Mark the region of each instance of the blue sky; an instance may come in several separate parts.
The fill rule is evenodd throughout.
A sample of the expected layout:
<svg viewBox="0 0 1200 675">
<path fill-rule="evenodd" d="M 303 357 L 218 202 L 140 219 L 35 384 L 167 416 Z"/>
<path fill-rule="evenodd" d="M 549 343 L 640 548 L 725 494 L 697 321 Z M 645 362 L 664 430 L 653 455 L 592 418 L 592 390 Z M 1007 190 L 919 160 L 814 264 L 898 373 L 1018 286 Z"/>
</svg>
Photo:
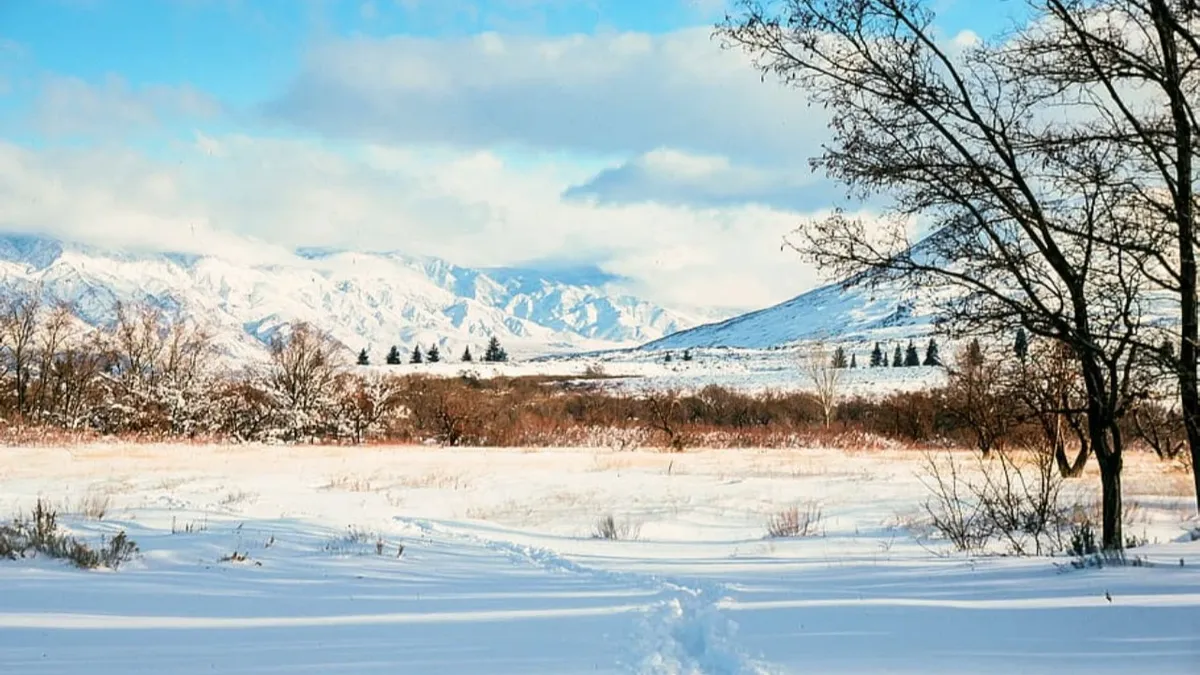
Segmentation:
<svg viewBox="0 0 1200 675">
<path fill-rule="evenodd" d="M 738 55 L 721 51 L 707 34 L 724 9 L 721 0 L 0 0 L 0 226 L 122 245 L 211 251 L 327 246 L 405 250 L 471 265 L 506 266 L 534 261 L 595 266 L 633 290 L 680 307 L 743 309 L 785 299 L 816 283 L 816 275 L 779 249 L 780 238 L 803 217 L 830 207 L 837 191 L 810 174 L 804 160 L 819 148 L 824 122 L 791 92 L 763 82 Z M 940 26 L 949 36 L 964 30 L 994 34 L 1024 10 L 1022 0 L 936 0 Z"/>
</svg>

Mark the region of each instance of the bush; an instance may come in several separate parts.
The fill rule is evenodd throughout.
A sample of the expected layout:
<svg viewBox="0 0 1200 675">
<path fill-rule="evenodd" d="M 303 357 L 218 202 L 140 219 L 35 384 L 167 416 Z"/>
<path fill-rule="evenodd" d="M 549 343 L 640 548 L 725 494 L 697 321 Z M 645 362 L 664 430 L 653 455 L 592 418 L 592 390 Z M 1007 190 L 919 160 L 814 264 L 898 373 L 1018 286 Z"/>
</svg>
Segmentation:
<svg viewBox="0 0 1200 675">
<path fill-rule="evenodd" d="M 610 513 L 598 519 L 593 531 L 593 538 L 609 540 L 632 540 L 637 539 L 641 526 L 629 520 L 618 522 Z"/>
<path fill-rule="evenodd" d="M 0 526 L 0 558 L 15 560 L 40 554 L 51 558 L 67 560 L 81 569 L 92 569 L 103 567 L 115 570 L 136 556 L 138 549 L 136 543 L 129 539 L 123 530 L 109 539 L 102 539 L 100 548 L 91 548 L 87 544 L 60 532 L 58 528 L 57 513 L 39 498 L 30 516 L 16 518 L 9 524 Z"/>
<path fill-rule="evenodd" d="M 807 502 L 802 510 L 797 506 L 790 507 L 770 516 L 767 521 L 767 537 L 772 538 L 792 538 L 813 536 L 817 534 L 818 528 L 823 516 L 820 506 L 815 502 Z"/>
</svg>

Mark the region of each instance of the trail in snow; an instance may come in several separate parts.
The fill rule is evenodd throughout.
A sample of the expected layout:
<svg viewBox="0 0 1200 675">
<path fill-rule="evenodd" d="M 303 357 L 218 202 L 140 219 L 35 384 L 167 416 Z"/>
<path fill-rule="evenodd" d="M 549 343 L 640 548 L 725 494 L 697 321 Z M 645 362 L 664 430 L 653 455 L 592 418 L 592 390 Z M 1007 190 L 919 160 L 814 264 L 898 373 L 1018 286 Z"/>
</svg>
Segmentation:
<svg viewBox="0 0 1200 675">
<path fill-rule="evenodd" d="M 416 529 L 426 536 L 437 535 L 476 544 L 505 555 L 518 564 L 532 565 L 545 570 L 577 574 L 611 582 L 623 583 L 656 591 L 664 597 L 643 611 L 633 630 L 630 643 L 636 646 L 624 665 L 633 673 L 641 675 L 774 675 L 778 671 L 750 655 L 736 643 L 737 624 L 721 612 L 732 605 L 727 585 L 668 578 L 653 574 L 615 571 L 580 564 L 551 549 L 484 537 L 441 526 L 426 520 L 398 517 L 395 521 Z"/>
</svg>

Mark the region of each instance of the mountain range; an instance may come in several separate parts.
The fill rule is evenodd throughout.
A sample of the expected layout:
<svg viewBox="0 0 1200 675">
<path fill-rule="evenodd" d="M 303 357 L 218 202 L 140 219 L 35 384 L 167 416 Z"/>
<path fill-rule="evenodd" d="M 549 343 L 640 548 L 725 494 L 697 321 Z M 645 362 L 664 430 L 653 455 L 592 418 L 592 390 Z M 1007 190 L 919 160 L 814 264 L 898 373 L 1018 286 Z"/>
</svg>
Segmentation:
<svg viewBox="0 0 1200 675">
<path fill-rule="evenodd" d="M 324 249 L 301 249 L 267 263 L 247 263 L 220 256 L 126 251 L 67 242 L 40 236 L 0 234 L 0 289 L 11 292 L 39 287 L 48 300 L 69 302 L 83 321 L 95 327 L 113 322 L 116 301 L 147 303 L 197 322 L 214 332 L 220 349 L 231 356 L 248 357 L 262 353 L 262 346 L 290 321 L 308 321 L 352 349 L 365 348 L 379 362 L 392 345 L 411 351 L 415 345 L 439 344 L 442 350 L 480 349 L 494 334 L 514 356 L 627 347 L 660 338 L 698 323 L 689 316 L 565 273 L 510 268 L 494 269 L 461 267 L 441 259 L 390 252 L 371 253 Z"/>
</svg>

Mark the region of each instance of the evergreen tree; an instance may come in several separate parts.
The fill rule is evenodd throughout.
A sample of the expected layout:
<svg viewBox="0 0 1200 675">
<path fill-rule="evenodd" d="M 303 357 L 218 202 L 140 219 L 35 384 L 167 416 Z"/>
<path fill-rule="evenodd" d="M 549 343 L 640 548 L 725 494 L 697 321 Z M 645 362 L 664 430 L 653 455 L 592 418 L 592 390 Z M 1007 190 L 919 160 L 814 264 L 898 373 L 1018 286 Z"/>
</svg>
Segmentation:
<svg viewBox="0 0 1200 675">
<path fill-rule="evenodd" d="M 880 343 L 876 342 L 873 350 L 871 354 L 869 363 L 870 367 L 880 367 L 886 365 L 886 360 Z"/>
<path fill-rule="evenodd" d="M 460 360 L 463 362 L 472 362 L 473 358 L 468 345 L 468 347 L 465 348 Z"/>
<path fill-rule="evenodd" d="M 368 353 L 364 347 L 360 352 L 357 358 L 357 365 L 362 366 L 366 366 L 370 365 L 370 361 Z"/>
<path fill-rule="evenodd" d="M 928 366 L 941 366 L 938 346 L 935 340 L 931 338 L 927 346 L 926 352 L 923 365 Z"/>
<path fill-rule="evenodd" d="M 389 350 L 386 356 L 386 363 L 389 365 L 399 365 L 401 362 L 401 356 L 397 347 L 394 344 Z"/>
<path fill-rule="evenodd" d="M 664 358 L 664 363 L 670 363 L 672 360 L 672 356 L 671 352 L 667 351 Z"/>
<path fill-rule="evenodd" d="M 844 348 L 839 346 L 835 350 L 832 359 L 832 367 L 839 369 L 845 369 L 848 365 Z"/>
<path fill-rule="evenodd" d="M 432 344 L 426 353 L 426 361 L 430 363 L 436 363 L 440 361 L 440 353 L 436 343 Z"/>
<path fill-rule="evenodd" d="M 921 365 L 919 353 L 913 342 L 910 340 L 906 348 L 904 364 L 905 367 L 912 367 Z"/>
<path fill-rule="evenodd" d="M 691 355 L 690 349 L 685 349 L 682 356 L 682 361 L 689 362 L 693 360 L 692 353 Z"/>
<path fill-rule="evenodd" d="M 854 369 L 857 368 L 856 354 L 851 354 L 850 367 L 850 368 Z"/>
<path fill-rule="evenodd" d="M 411 355 L 409 362 L 413 364 L 419 364 L 423 362 L 423 357 L 419 346 L 414 346 L 414 349 Z"/>
<path fill-rule="evenodd" d="M 978 368 L 984 364 L 984 357 L 982 349 L 978 339 L 973 339 L 968 347 L 966 356 L 967 366 Z"/>
<path fill-rule="evenodd" d="M 901 348 L 898 344 L 895 348 L 892 360 L 891 367 L 901 367 L 904 362 L 904 356 Z"/>
<path fill-rule="evenodd" d="M 1174 344 L 1169 338 L 1165 338 L 1159 348 L 1160 357 L 1162 358 L 1164 362 L 1174 365 L 1176 360 Z"/>
<path fill-rule="evenodd" d="M 484 357 L 484 362 L 505 362 L 508 358 L 507 354 L 501 346 L 497 337 L 492 336 L 489 341 Z"/>
<path fill-rule="evenodd" d="M 1029 344 L 1028 337 L 1023 327 L 1019 327 L 1017 330 L 1014 345 L 1014 352 L 1019 361 L 1024 362 L 1028 356 Z"/>
</svg>

